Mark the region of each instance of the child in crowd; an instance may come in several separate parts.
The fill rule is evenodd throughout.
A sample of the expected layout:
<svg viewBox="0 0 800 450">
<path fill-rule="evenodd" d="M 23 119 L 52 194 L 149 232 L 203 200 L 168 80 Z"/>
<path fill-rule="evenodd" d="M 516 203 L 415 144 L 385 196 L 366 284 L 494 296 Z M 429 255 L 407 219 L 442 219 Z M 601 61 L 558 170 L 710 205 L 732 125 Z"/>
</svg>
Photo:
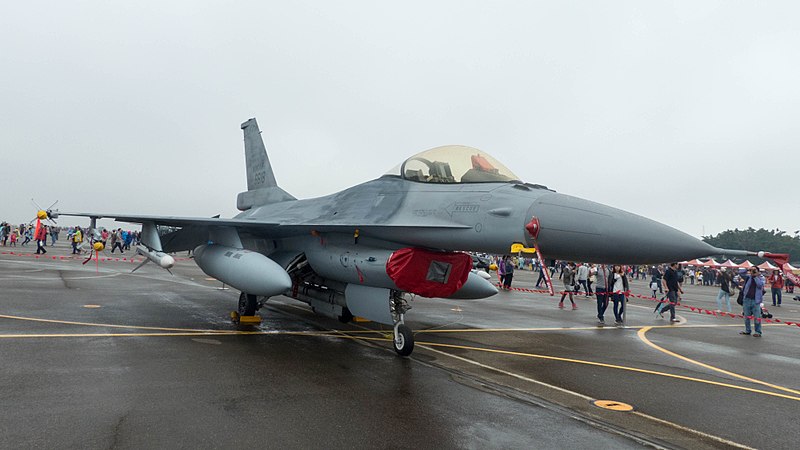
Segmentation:
<svg viewBox="0 0 800 450">
<path fill-rule="evenodd" d="M 15 228 L 10 235 L 10 246 L 16 247 L 16 243 L 18 238 L 18 232 Z"/>
</svg>

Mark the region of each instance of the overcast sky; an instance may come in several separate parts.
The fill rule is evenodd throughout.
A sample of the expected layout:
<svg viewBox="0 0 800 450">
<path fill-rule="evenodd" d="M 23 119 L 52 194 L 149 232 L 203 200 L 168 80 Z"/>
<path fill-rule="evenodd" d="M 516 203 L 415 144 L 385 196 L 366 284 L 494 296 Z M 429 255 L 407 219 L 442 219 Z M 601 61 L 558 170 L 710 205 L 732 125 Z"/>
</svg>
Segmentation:
<svg viewBox="0 0 800 450">
<path fill-rule="evenodd" d="M 800 230 L 798 191 L 800 160 L 800 6 L 797 2 L 487 1 L 321 1 L 187 2 L 30 1 L 5 3 L 0 21 L 0 219 L 18 223 L 34 216 L 31 198 L 46 206 L 58 199 L 61 210 L 204 216 L 236 214 L 235 195 L 246 188 L 240 122 L 257 117 L 280 186 L 300 199 L 321 196 L 379 176 L 410 155 L 443 144 L 461 144 L 480 148 L 502 161 L 526 181 L 644 215 L 697 236 L 748 226 Z"/>
</svg>

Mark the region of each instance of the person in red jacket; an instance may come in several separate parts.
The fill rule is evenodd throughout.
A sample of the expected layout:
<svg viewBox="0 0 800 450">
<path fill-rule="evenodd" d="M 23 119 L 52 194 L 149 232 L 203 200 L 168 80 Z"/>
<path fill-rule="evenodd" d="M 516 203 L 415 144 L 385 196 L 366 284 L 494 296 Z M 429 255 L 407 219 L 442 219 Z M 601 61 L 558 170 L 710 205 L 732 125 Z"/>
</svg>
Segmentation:
<svg viewBox="0 0 800 450">
<path fill-rule="evenodd" d="M 784 286 L 784 281 L 782 276 L 778 270 L 774 270 L 772 276 L 768 279 L 771 284 L 772 305 L 779 307 L 781 306 L 782 294 L 782 290 Z M 777 299 L 777 305 L 776 302 L 776 297 Z"/>
<path fill-rule="evenodd" d="M 47 238 L 47 227 L 43 225 L 39 225 L 35 231 L 34 238 L 37 244 L 37 249 L 36 254 L 43 254 L 48 253 L 44 246 Z"/>
</svg>

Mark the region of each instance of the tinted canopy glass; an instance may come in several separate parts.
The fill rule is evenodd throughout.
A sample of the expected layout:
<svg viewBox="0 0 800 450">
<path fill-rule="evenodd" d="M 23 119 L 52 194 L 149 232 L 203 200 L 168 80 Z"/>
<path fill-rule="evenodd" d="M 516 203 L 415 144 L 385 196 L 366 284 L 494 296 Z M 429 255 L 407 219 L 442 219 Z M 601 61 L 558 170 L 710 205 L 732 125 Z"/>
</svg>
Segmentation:
<svg viewBox="0 0 800 450">
<path fill-rule="evenodd" d="M 409 158 L 400 165 L 394 168 L 385 175 L 398 176 L 411 181 L 430 183 L 461 183 L 504 182 L 519 181 L 519 178 L 506 167 L 491 156 L 477 149 L 465 146 L 452 145 L 433 148 L 415 155 Z"/>
</svg>

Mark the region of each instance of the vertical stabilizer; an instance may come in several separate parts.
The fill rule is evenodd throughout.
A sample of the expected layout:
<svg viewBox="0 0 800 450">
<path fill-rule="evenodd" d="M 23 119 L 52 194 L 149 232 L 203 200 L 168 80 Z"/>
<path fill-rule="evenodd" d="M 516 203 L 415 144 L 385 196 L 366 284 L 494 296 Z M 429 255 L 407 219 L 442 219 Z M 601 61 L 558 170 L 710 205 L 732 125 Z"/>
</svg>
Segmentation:
<svg viewBox="0 0 800 450">
<path fill-rule="evenodd" d="M 237 198 L 237 209 L 244 211 L 256 206 L 295 200 L 295 198 L 278 187 L 260 132 L 256 119 L 252 118 L 241 124 L 244 135 L 244 141 L 247 183 L 247 191 L 239 194 Z"/>
<path fill-rule="evenodd" d="M 254 117 L 241 124 L 241 127 L 244 132 L 244 145 L 246 161 L 247 177 L 247 190 L 253 190 L 265 187 L 276 187 L 277 183 L 268 157 L 266 151 L 257 122 Z"/>
</svg>

